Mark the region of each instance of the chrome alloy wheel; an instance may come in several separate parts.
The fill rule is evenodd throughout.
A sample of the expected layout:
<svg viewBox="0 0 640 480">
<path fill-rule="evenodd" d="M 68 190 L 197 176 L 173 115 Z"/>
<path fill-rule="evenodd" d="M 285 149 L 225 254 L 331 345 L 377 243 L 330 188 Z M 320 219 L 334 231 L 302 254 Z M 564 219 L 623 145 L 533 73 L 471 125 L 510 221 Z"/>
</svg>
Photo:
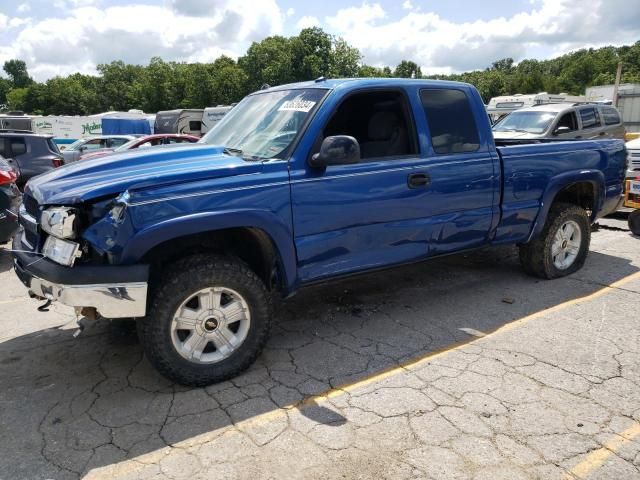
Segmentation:
<svg viewBox="0 0 640 480">
<path fill-rule="evenodd" d="M 228 357 L 241 346 L 246 338 L 250 328 L 250 312 L 246 301 L 239 293 L 231 289 L 223 287 L 211 287 L 200 290 L 189 297 L 179 306 L 174 315 L 171 325 L 171 338 L 175 349 L 184 358 L 194 363 L 209 364 L 218 362 Z"/>
<path fill-rule="evenodd" d="M 551 249 L 552 260 L 555 267 L 560 270 L 564 270 L 570 267 L 576 259 L 580 251 L 582 235 L 579 225 L 574 220 L 569 220 L 560 226 L 554 237 Z"/>
</svg>

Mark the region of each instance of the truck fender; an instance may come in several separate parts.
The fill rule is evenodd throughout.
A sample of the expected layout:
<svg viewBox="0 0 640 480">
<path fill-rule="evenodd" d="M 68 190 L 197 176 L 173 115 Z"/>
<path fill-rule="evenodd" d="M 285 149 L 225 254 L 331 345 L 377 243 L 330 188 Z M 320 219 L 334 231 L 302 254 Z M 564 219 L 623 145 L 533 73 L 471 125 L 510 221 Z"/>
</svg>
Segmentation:
<svg viewBox="0 0 640 480">
<path fill-rule="evenodd" d="M 288 225 L 272 212 L 265 210 L 236 209 L 222 211 L 202 212 L 172 218 L 149 226 L 136 232 L 124 247 L 121 258 L 123 263 L 135 263 L 154 247 L 164 242 L 189 235 L 231 228 L 253 228 L 262 230 L 271 240 L 282 264 L 285 285 L 291 287 L 294 283 L 296 278 L 296 260 L 295 247 L 293 243 L 293 233 Z"/>
<path fill-rule="evenodd" d="M 605 178 L 603 172 L 596 170 L 580 170 L 576 171 L 565 172 L 554 177 L 550 180 L 542 196 L 539 211 L 530 234 L 525 243 L 527 243 L 540 234 L 544 227 L 550 208 L 559 192 L 566 188 L 578 183 L 588 182 L 592 184 L 594 189 L 594 205 L 591 220 L 595 219 L 597 212 L 601 209 L 605 196 Z"/>
</svg>

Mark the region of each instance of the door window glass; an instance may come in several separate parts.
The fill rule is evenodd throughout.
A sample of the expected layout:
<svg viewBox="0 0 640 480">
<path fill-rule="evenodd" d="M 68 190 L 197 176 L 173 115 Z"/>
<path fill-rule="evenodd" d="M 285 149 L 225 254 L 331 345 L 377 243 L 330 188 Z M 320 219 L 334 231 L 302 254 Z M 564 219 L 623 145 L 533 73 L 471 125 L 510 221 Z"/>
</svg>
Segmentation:
<svg viewBox="0 0 640 480">
<path fill-rule="evenodd" d="M 580 109 L 580 115 L 582 123 L 582 127 L 585 129 L 600 126 L 600 122 L 599 117 L 597 111 L 595 107 L 586 108 Z"/>
<path fill-rule="evenodd" d="M 569 128 L 569 131 L 574 131 L 578 129 L 577 124 L 577 120 L 575 112 L 568 112 L 563 115 L 559 120 L 556 128 L 565 127 Z"/>
<path fill-rule="evenodd" d="M 420 92 L 421 99 L 429 127 L 433 149 L 438 154 L 464 153 L 477 151 L 480 146 L 479 136 L 472 109 L 466 94 L 460 89 L 425 89 Z"/>
<path fill-rule="evenodd" d="M 609 107 L 602 107 L 602 116 L 606 125 L 613 125 L 621 123 L 619 112 L 615 108 Z"/>
<path fill-rule="evenodd" d="M 97 149 L 107 148 L 107 146 L 106 139 L 92 139 L 85 143 L 83 147 L 86 151 L 99 150 Z"/>
<path fill-rule="evenodd" d="M 11 156 L 15 157 L 26 153 L 27 148 L 26 147 L 25 140 L 21 138 L 12 138 L 8 141 L 10 141 Z"/>
<path fill-rule="evenodd" d="M 111 147 L 114 148 L 123 145 L 129 141 L 128 139 L 124 138 L 115 138 L 111 139 Z"/>
<path fill-rule="evenodd" d="M 413 121 L 409 114 L 408 105 L 404 94 L 399 91 L 372 91 L 353 94 L 346 98 L 338 107 L 324 129 L 320 140 L 329 136 L 346 135 L 354 137 L 358 141 L 362 159 L 397 157 L 417 154 Z M 315 151 L 319 151 L 321 140 L 316 145 Z"/>
</svg>

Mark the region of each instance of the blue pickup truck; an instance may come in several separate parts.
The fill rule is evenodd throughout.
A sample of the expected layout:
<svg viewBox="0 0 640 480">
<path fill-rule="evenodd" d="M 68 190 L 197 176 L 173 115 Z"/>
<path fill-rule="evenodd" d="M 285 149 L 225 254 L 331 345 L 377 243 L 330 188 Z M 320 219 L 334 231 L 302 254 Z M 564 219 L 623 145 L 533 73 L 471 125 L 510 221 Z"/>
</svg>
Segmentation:
<svg viewBox="0 0 640 480">
<path fill-rule="evenodd" d="M 153 365 L 168 378 L 186 385 L 204 385 L 230 378 L 255 361 L 269 334 L 273 295 L 289 296 L 300 288 L 344 276 L 491 245 L 517 244 L 525 271 L 549 279 L 570 274 L 582 267 L 588 254 L 591 222 L 619 207 L 627 163 L 624 143 L 615 140 L 550 142 L 524 141 L 496 145 L 482 100 L 475 88 L 464 83 L 394 79 L 319 80 L 270 88 L 249 95 L 231 111 L 196 145 L 184 148 L 157 148 L 67 165 L 28 182 L 19 218 L 23 228 L 14 239 L 14 269 L 33 297 L 62 302 L 88 318 L 136 318 L 142 346 Z"/>
</svg>

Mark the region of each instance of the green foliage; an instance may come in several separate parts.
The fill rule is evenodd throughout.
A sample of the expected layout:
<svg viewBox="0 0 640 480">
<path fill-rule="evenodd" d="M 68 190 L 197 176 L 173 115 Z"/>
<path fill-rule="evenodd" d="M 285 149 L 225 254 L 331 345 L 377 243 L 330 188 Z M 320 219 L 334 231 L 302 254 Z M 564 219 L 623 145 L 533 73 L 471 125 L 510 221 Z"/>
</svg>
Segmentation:
<svg viewBox="0 0 640 480">
<path fill-rule="evenodd" d="M 6 94 L 6 98 L 7 106 L 9 110 L 25 110 L 25 102 L 28 92 L 28 88 L 14 88 Z"/>
<path fill-rule="evenodd" d="M 3 68 L 5 72 L 9 77 L 13 88 L 24 88 L 29 86 L 33 81 L 28 74 L 26 64 L 24 61 L 17 59 L 13 59 L 5 62 Z"/>
<path fill-rule="evenodd" d="M 614 83 L 617 62 L 624 62 L 622 82 L 640 83 L 640 41 L 628 46 L 580 50 L 549 60 L 525 59 L 516 64 L 512 58 L 497 59 L 488 69 L 449 75 L 423 76 L 420 66 L 412 60 L 402 60 L 395 68 L 370 66 L 362 63 L 362 54 L 341 38 L 333 37 L 317 27 L 304 29 L 295 37 L 272 36 L 251 44 L 245 55 L 237 60 L 222 55 L 210 63 L 165 62 L 159 57 L 152 58 L 147 66 L 125 64 L 121 60 L 97 66 L 98 76 L 77 74 L 53 78 L 43 83 L 34 82 L 28 74 L 25 62 L 15 59 L 3 63 L 8 78 L 0 78 L 0 108 L 18 109 L 33 113 L 82 115 L 111 110 L 141 109 L 150 112 L 178 108 L 200 108 L 236 102 L 252 91 L 260 89 L 264 84 L 275 85 L 318 78 L 361 77 L 375 77 L 434 78 L 468 82 L 476 85 L 486 103 L 491 97 L 508 94 L 541 92 L 582 94 L 588 86 Z"/>
<path fill-rule="evenodd" d="M 415 62 L 406 60 L 402 60 L 395 70 L 394 75 L 395 77 L 406 78 L 421 78 L 422 76 L 421 69 Z"/>
</svg>

